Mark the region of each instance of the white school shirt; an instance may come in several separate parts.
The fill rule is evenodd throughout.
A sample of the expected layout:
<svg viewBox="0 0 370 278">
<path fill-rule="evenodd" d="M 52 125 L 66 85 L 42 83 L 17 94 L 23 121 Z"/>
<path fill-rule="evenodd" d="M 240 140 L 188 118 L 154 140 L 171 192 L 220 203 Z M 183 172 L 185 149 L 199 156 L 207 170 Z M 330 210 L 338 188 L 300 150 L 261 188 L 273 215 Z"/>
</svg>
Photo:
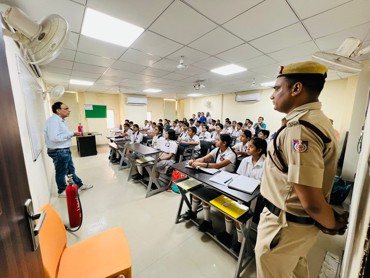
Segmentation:
<svg viewBox="0 0 370 278">
<path fill-rule="evenodd" d="M 250 143 L 249 144 L 249 140 L 244 146 L 243 142 L 240 142 L 234 145 L 233 148 L 236 152 L 247 152 L 247 149 Z"/>
<path fill-rule="evenodd" d="M 188 132 L 187 131 L 183 131 L 182 134 L 181 132 L 178 138 L 178 140 L 186 140 L 188 137 Z"/>
<path fill-rule="evenodd" d="M 240 135 L 242 131 L 243 130 L 240 130 L 234 129 L 232 135 L 234 137 L 236 137 L 235 143 L 239 143 L 240 141 Z"/>
<path fill-rule="evenodd" d="M 137 133 L 132 133 L 131 136 L 131 143 L 141 143 L 143 139 L 143 134 L 139 132 L 135 132 Z"/>
<path fill-rule="evenodd" d="M 214 131 L 216 127 L 215 125 L 209 124 L 209 131 Z"/>
<path fill-rule="evenodd" d="M 150 133 L 154 132 L 154 129 L 151 125 L 148 130 L 149 134 Z"/>
<path fill-rule="evenodd" d="M 215 131 L 211 133 L 211 138 L 212 140 L 216 140 L 218 135 L 216 131 Z M 222 134 L 221 132 L 220 134 Z"/>
<path fill-rule="evenodd" d="M 130 129 L 126 130 L 128 131 L 123 131 L 124 134 L 127 134 L 127 138 L 126 136 L 127 139 L 131 139 L 131 137 L 133 133 L 134 132 Z"/>
<path fill-rule="evenodd" d="M 171 153 L 171 154 L 175 154 L 171 157 L 171 160 L 175 160 L 175 156 L 177 152 L 178 144 L 173 140 L 164 140 L 161 145 L 160 150 L 164 153 L 160 156 L 162 157 L 167 155 Z"/>
<path fill-rule="evenodd" d="M 213 149 L 209 154 L 214 158 L 215 158 L 216 158 L 216 160 L 215 163 L 219 163 L 225 160 L 229 160 L 231 163 L 226 166 L 222 168 L 219 169 L 222 170 L 230 172 L 234 172 L 235 169 L 236 155 L 229 146 L 223 153 L 217 148 Z M 218 149 L 219 151 L 217 157 L 216 156 Z"/>
<path fill-rule="evenodd" d="M 200 140 L 198 136 L 196 135 L 194 135 L 193 138 L 189 138 L 191 137 L 189 135 L 186 139 L 187 142 L 198 142 L 198 144 L 197 145 L 193 145 L 195 150 L 199 150 L 200 148 Z"/>
<path fill-rule="evenodd" d="M 249 130 L 251 133 L 253 137 L 255 133 L 255 129 L 252 127 L 250 128 L 246 127 L 245 130 Z"/>
<path fill-rule="evenodd" d="M 161 135 L 162 136 L 158 137 L 160 135 L 157 135 L 153 137 L 152 142 L 152 147 L 156 149 L 160 149 L 161 147 L 161 146 L 165 140 L 163 136 Z"/>
<path fill-rule="evenodd" d="M 237 173 L 257 180 L 261 180 L 263 172 L 264 167 L 265 155 L 262 155 L 255 165 L 253 165 L 252 160 L 252 156 L 247 157 L 242 160 L 237 170 Z"/>
<path fill-rule="evenodd" d="M 233 131 L 233 129 L 231 126 L 227 128 L 226 126 L 223 130 L 223 133 L 231 135 Z"/>
<path fill-rule="evenodd" d="M 199 135 L 202 131 L 202 127 L 200 126 L 198 127 L 197 128 L 197 135 Z"/>
<path fill-rule="evenodd" d="M 210 132 L 206 131 L 207 132 L 201 132 L 199 135 L 199 139 L 204 140 L 211 139 L 211 135 Z"/>
</svg>

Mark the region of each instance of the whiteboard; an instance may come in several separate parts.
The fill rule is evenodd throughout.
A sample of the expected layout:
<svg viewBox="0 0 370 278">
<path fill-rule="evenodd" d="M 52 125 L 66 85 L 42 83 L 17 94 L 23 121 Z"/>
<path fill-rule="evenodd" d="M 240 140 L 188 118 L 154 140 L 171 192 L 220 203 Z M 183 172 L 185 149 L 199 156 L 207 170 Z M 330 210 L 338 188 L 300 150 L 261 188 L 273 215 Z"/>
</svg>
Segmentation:
<svg viewBox="0 0 370 278">
<path fill-rule="evenodd" d="M 24 63 L 24 61 L 19 57 L 17 57 L 18 74 L 25 105 L 25 116 L 27 124 L 27 129 L 29 136 L 33 157 L 33 161 L 36 161 L 42 150 L 43 146 L 43 127 L 45 123 L 45 115 L 42 96 L 42 88 L 38 83 L 34 75 Z"/>
</svg>

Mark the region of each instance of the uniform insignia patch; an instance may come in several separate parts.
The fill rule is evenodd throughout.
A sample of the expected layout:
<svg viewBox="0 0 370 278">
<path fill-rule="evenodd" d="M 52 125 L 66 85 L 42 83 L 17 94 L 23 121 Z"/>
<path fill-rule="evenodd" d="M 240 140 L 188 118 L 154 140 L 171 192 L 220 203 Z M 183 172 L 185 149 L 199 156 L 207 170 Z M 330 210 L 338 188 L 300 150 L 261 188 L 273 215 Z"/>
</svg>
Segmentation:
<svg viewBox="0 0 370 278">
<path fill-rule="evenodd" d="M 295 152 L 304 153 L 302 152 L 307 152 L 308 148 L 308 141 L 304 141 L 295 139 L 293 141 L 293 148 Z"/>
</svg>

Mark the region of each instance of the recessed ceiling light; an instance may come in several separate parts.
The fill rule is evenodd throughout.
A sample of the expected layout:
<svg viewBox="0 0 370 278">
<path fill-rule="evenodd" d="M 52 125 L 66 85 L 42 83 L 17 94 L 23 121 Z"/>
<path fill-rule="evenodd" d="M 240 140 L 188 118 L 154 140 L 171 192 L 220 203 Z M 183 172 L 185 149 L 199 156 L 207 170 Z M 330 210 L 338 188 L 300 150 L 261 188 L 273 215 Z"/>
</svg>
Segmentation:
<svg viewBox="0 0 370 278">
<path fill-rule="evenodd" d="M 192 94 L 188 94 L 187 96 L 192 97 L 198 97 L 203 95 L 204 94 L 194 93 L 190 93 Z"/>
<path fill-rule="evenodd" d="M 231 64 L 229 65 L 217 68 L 211 70 L 211 72 L 223 75 L 229 75 L 246 71 L 247 69 L 234 64 Z"/>
<path fill-rule="evenodd" d="M 126 47 L 129 47 L 142 33 L 144 29 L 135 25 L 126 22 L 119 19 L 97 11 L 87 7 L 85 14 L 82 27 L 81 34 L 90 37 L 110 43 Z"/>
<path fill-rule="evenodd" d="M 143 90 L 143 92 L 150 93 L 157 93 L 162 91 L 163 90 L 159 89 L 150 88 L 148 89 Z"/>
<path fill-rule="evenodd" d="M 70 79 L 69 83 L 71 84 L 78 85 L 90 86 L 94 84 L 95 83 L 91 81 L 79 80 L 74 79 Z"/>
<path fill-rule="evenodd" d="M 275 81 L 272 81 L 268 82 L 260 83 L 261 86 L 266 87 L 274 87 L 275 85 Z"/>
</svg>

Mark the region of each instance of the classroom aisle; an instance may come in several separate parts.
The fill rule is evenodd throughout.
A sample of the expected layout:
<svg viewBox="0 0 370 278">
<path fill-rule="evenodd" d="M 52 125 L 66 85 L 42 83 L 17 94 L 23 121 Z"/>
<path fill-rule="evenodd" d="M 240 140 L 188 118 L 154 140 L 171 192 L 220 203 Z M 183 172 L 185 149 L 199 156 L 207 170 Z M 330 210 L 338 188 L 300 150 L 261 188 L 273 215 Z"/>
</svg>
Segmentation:
<svg viewBox="0 0 370 278">
<path fill-rule="evenodd" d="M 112 227 L 122 226 L 130 245 L 132 260 L 133 278 L 170 278 L 195 277 L 224 278 L 233 277 L 237 261 L 210 238 L 197 230 L 191 222 L 174 224 L 176 213 L 180 199 L 179 195 L 172 192 L 163 192 L 145 199 L 146 188 L 142 185 L 127 181 L 128 169 L 118 170 L 118 166 L 108 162 L 108 146 L 98 146 L 98 156 L 79 157 L 76 149 L 72 149 L 77 174 L 84 182 L 93 184 L 95 187 L 80 194 L 84 215 L 83 225 L 79 231 L 74 234 L 68 234 L 68 241 L 70 245 Z M 320 245 L 313 248 L 310 258 L 316 262 L 311 267 L 311 277 L 317 277 L 327 248 L 335 248 L 339 252 L 338 245 L 332 243 L 332 238 L 328 238 L 323 235 L 325 240 L 319 240 Z M 68 223 L 65 199 L 56 198 L 56 185 L 52 189 L 51 203 L 58 211 L 65 223 Z M 245 278 L 252 278 L 256 276 L 254 263 L 251 263 L 243 274 Z"/>
</svg>

